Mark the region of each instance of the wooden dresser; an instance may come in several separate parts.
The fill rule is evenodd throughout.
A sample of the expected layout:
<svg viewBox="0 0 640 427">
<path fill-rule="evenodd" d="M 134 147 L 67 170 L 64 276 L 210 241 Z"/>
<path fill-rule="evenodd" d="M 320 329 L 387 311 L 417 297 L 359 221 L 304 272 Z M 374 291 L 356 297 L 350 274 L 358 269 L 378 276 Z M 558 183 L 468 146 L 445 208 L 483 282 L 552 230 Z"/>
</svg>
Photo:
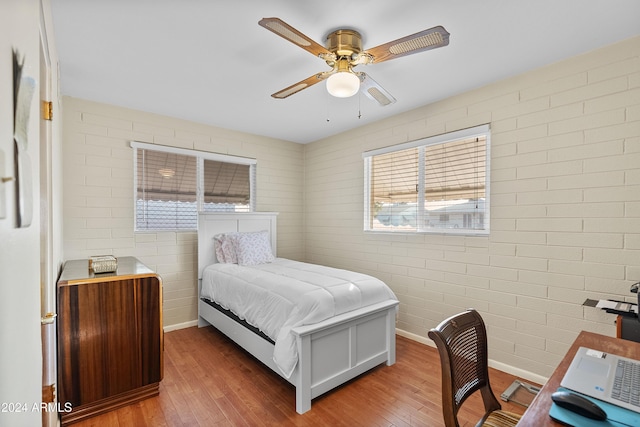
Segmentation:
<svg viewBox="0 0 640 427">
<path fill-rule="evenodd" d="M 134 257 L 119 257 L 117 261 L 117 272 L 95 274 L 88 268 L 88 259 L 66 261 L 58 285 L 58 400 L 61 408 L 71 408 L 71 412 L 61 412 L 62 425 L 105 412 L 159 394 L 159 383 L 163 376 L 162 283 L 161 278 Z"/>
</svg>

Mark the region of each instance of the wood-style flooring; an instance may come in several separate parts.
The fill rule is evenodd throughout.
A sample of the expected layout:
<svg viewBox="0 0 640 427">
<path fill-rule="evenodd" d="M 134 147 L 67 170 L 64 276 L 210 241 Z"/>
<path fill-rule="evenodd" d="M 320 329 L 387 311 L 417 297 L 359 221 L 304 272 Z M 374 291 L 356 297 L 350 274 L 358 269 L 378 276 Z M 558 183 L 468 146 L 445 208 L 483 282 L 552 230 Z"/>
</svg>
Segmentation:
<svg viewBox="0 0 640 427">
<path fill-rule="evenodd" d="M 186 426 L 401 426 L 442 426 L 440 372 L 439 357 L 436 349 L 403 337 L 397 336 L 397 362 L 392 366 L 381 365 L 340 387 L 313 400 L 311 410 L 303 415 L 295 413 L 295 390 L 293 386 L 256 360 L 213 327 L 199 328 L 193 327 L 165 333 L 164 377 L 160 387 L 160 395 L 74 424 L 73 427 Z M 462 426 L 474 426 L 483 412 L 480 396 L 473 396 L 463 406 L 459 419 Z M 498 396 L 517 378 L 491 368 L 490 375 L 493 391 Z M 525 408 L 512 402 L 503 402 L 503 409 L 522 414 Z"/>
</svg>

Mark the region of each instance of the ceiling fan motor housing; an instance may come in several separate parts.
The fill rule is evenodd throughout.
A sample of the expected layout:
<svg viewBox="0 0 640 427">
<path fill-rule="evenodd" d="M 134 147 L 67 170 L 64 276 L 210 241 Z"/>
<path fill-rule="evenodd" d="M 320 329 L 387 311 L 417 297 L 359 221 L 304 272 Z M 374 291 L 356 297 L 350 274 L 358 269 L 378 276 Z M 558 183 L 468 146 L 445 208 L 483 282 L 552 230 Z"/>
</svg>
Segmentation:
<svg viewBox="0 0 640 427">
<path fill-rule="evenodd" d="M 340 29 L 329 34 L 326 39 L 327 49 L 338 57 L 350 57 L 359 54 L 362 50 L 362 41 L 360 33 L 354 30 L 346 29 Z"/>
</svg>

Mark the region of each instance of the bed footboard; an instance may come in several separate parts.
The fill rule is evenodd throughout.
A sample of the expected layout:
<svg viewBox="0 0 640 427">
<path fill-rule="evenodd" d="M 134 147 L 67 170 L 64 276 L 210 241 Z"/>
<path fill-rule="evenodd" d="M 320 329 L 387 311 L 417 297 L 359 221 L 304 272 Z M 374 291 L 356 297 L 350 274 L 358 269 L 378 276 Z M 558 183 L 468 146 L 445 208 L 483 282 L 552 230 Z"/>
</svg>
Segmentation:
<svg viewBox="0 0 640 427">
<path fill-rule="evenodd" d="M 382 363 L 389 365 L 395 364 L 395 320 L 398 301 L 390 300 L 344 314 L 313 325 L 298 327 L 291 330 L 296 336 L 298 355 L 298 363 L 291 377 L 286 379 L 273 361 L 273 344 L 263 339 L 210 306 L 205 301 L 199 301 L 199 327 L 210 324 L 222 332 L 271 369 L 296 387 L 296 411 L 301 414 L 311 409 L 311 400 Z"/>
<path fill-rule="evenodd" d="M 299 360 L 295 373 L 296 399 L 296 411 L 301 414 L 311 409 L 311 400 L 384 362 L 388 365 L 395 364 L 395 318 L 398 301 L 390 300 L 341 315 L 317 324 L 291 329 L 297 337 Z"/>
</svg>

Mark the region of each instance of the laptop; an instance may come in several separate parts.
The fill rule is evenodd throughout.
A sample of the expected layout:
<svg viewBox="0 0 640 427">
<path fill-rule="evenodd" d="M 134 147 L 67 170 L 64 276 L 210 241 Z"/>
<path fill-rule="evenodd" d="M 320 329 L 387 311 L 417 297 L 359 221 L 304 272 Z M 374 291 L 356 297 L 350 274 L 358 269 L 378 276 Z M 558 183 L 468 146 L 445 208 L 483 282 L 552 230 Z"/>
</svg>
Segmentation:
<svg viewBox="0 0 640 427">
<path fill-rule="evenodd" d="M 631 359 L 583 347 L 580 347 L 561 382 L 561 386 L 579 393 L 640 413 L 640 360 Z"/>
</svg>

